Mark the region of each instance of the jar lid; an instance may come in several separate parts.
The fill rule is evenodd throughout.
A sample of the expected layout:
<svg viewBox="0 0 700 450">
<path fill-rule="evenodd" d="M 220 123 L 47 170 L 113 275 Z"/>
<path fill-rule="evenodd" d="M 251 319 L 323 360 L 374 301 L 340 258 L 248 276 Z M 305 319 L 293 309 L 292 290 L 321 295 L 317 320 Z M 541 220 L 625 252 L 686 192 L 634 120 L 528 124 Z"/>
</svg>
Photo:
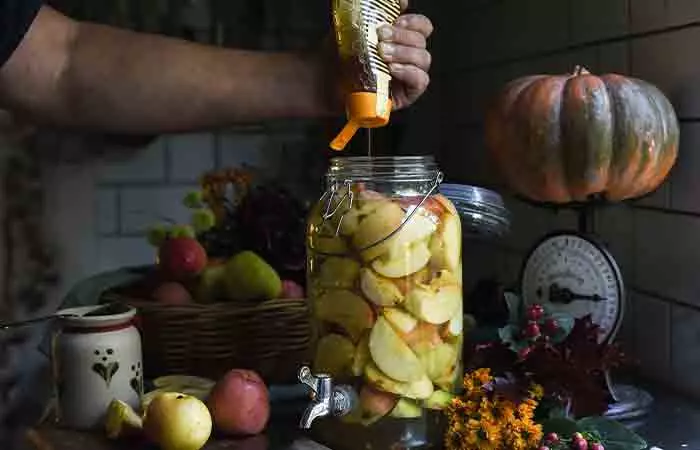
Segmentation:
<svg viewBox="0 0 700 450">
<path fill-rule="evenodd" d="M 444 183 L 440 185 L 439 190 L 444 195 L 454 204 L 460 216 L 464 233 L 476 237 L 500 237 L 508 233 L 510 228 L 510 214 L 501 196 L 496 192 L 483 188 L 468 185 Z"/>
</svg>

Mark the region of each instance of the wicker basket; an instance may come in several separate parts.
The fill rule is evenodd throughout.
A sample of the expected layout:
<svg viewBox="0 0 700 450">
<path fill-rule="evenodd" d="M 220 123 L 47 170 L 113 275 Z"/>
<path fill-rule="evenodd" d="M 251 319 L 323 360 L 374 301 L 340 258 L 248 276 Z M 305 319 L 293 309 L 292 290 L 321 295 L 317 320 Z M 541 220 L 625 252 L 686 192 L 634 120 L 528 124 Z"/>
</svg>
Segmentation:
<svg viewBox="0 0 700 450">
<path fill-rule="evenodd" d="M 169 374 L 187 374 L 217 379 L 232 368 L 243 368 L 257 371 L 269 383 L 284 383 L 295 382 L 299 365 L 308 363 L 314 333 L 307 300 L 278 299 L 253 304 L 232 302 L 209 304 L 197 304 L 182 306 L 162 305 L 150 300 L 130 298 L 117 293 L 105 294 L 104 300 L 124 302 L 138 309 L 142 328 L 145 377 L 152 378 Z"/>
</svg>

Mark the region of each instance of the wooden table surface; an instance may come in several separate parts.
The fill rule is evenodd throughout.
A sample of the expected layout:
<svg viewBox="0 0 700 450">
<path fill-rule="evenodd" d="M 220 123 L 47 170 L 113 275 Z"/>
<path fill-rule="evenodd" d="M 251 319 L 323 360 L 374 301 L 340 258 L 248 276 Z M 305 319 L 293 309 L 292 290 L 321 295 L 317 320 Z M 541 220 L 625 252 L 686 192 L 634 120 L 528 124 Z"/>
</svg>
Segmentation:
<svg viewBox="0 0 700 450">
<path fill-rule="evenodd" d="M 153 449 L 154 447 L 143 442 L 127 441 L 110 441 L 98 432 L 93 433 L 68 430 L 50 426 L 41 426 L 25 431 L 25 449 L 30 450 L 141 450 Z M 305 438 L 290 438 L 286 441 L 277 435 L 274 439 L 266 434 L 240 440 L 211 439 L 203 450 L 329 450 L 329 449 Z"/>
</svg>

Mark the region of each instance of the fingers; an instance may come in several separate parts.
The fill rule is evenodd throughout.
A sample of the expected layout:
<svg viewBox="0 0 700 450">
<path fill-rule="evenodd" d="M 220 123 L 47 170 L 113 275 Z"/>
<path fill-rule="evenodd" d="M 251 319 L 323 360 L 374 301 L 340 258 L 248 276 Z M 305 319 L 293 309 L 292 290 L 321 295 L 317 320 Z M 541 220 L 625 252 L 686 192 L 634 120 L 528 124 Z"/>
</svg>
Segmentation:
<svg viewBox="0 0 700 450">
<path fill-rule="evenodd" d="M 427 88 L 430 82 L 430 77 L 425 71 L 415 66 L 397 63 L 391 63 L 389 66 L 393 78 L 403 83 L 406 88 L 412 92 L 408 93 L 412 96 L 417 96 L 423 93 Z"/>
<path fill-rule="evenodd" d="M 408 0 L 399 0 L 400 5 L 401 9 L 401 11 L 405 11 L 408 7 Z"/>
<path fill-rule="evenodd" d="M 409 29 L 389 26 L 383 26 L 378 30 L 378 34 L 382 42 L 395 43 L 401 45 L 419 48 L 426 48 L 427 44 L 426 37 L 421 33 Z"/>
<path fill-rule="evenodd" d="M 429 18 L 420 14 L 407 14 L 400 17 L 397 21 L 395 27 L 415 31 L 422 34 L 426 38 L 430 37 L 434 30 L 434 26 Z"/>
<path fill-rule="evenodd" d="M 380 54 L 385 61 L 389 63 L 395 63 L 405 65 L 412 65 L 426 72 L 430 69 L 431 63 L 431 54 L 425 49 L 383 42 L 380 44 L 379 49 Z"/>
</svg>

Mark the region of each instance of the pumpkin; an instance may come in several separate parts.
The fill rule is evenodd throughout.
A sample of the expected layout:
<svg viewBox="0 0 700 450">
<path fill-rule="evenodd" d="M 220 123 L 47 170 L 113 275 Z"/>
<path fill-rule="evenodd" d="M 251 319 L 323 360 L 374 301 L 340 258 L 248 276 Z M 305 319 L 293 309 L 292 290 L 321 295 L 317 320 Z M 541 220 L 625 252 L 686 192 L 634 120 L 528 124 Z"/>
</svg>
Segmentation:
<svg viewBox="0 0 700 450">
<path fill-rule="evenodd" d="M 678 120 L 671 104 L 661 91 L 647 82 L 614 74 L 595 76 L 578 66 L 573 74 L 563 76 L 535 75 L 517 79 L 506 85 L 487 114 L 485 126 L 487 147 L 496 167 L 510 187 L 518 194 L 532 201 L 558 204 L 587 201 L 593 198 L 618 201 L 642 196 L 653 191 L 664 181 L 677 159 L 679 136 Z"/>
</svg>

